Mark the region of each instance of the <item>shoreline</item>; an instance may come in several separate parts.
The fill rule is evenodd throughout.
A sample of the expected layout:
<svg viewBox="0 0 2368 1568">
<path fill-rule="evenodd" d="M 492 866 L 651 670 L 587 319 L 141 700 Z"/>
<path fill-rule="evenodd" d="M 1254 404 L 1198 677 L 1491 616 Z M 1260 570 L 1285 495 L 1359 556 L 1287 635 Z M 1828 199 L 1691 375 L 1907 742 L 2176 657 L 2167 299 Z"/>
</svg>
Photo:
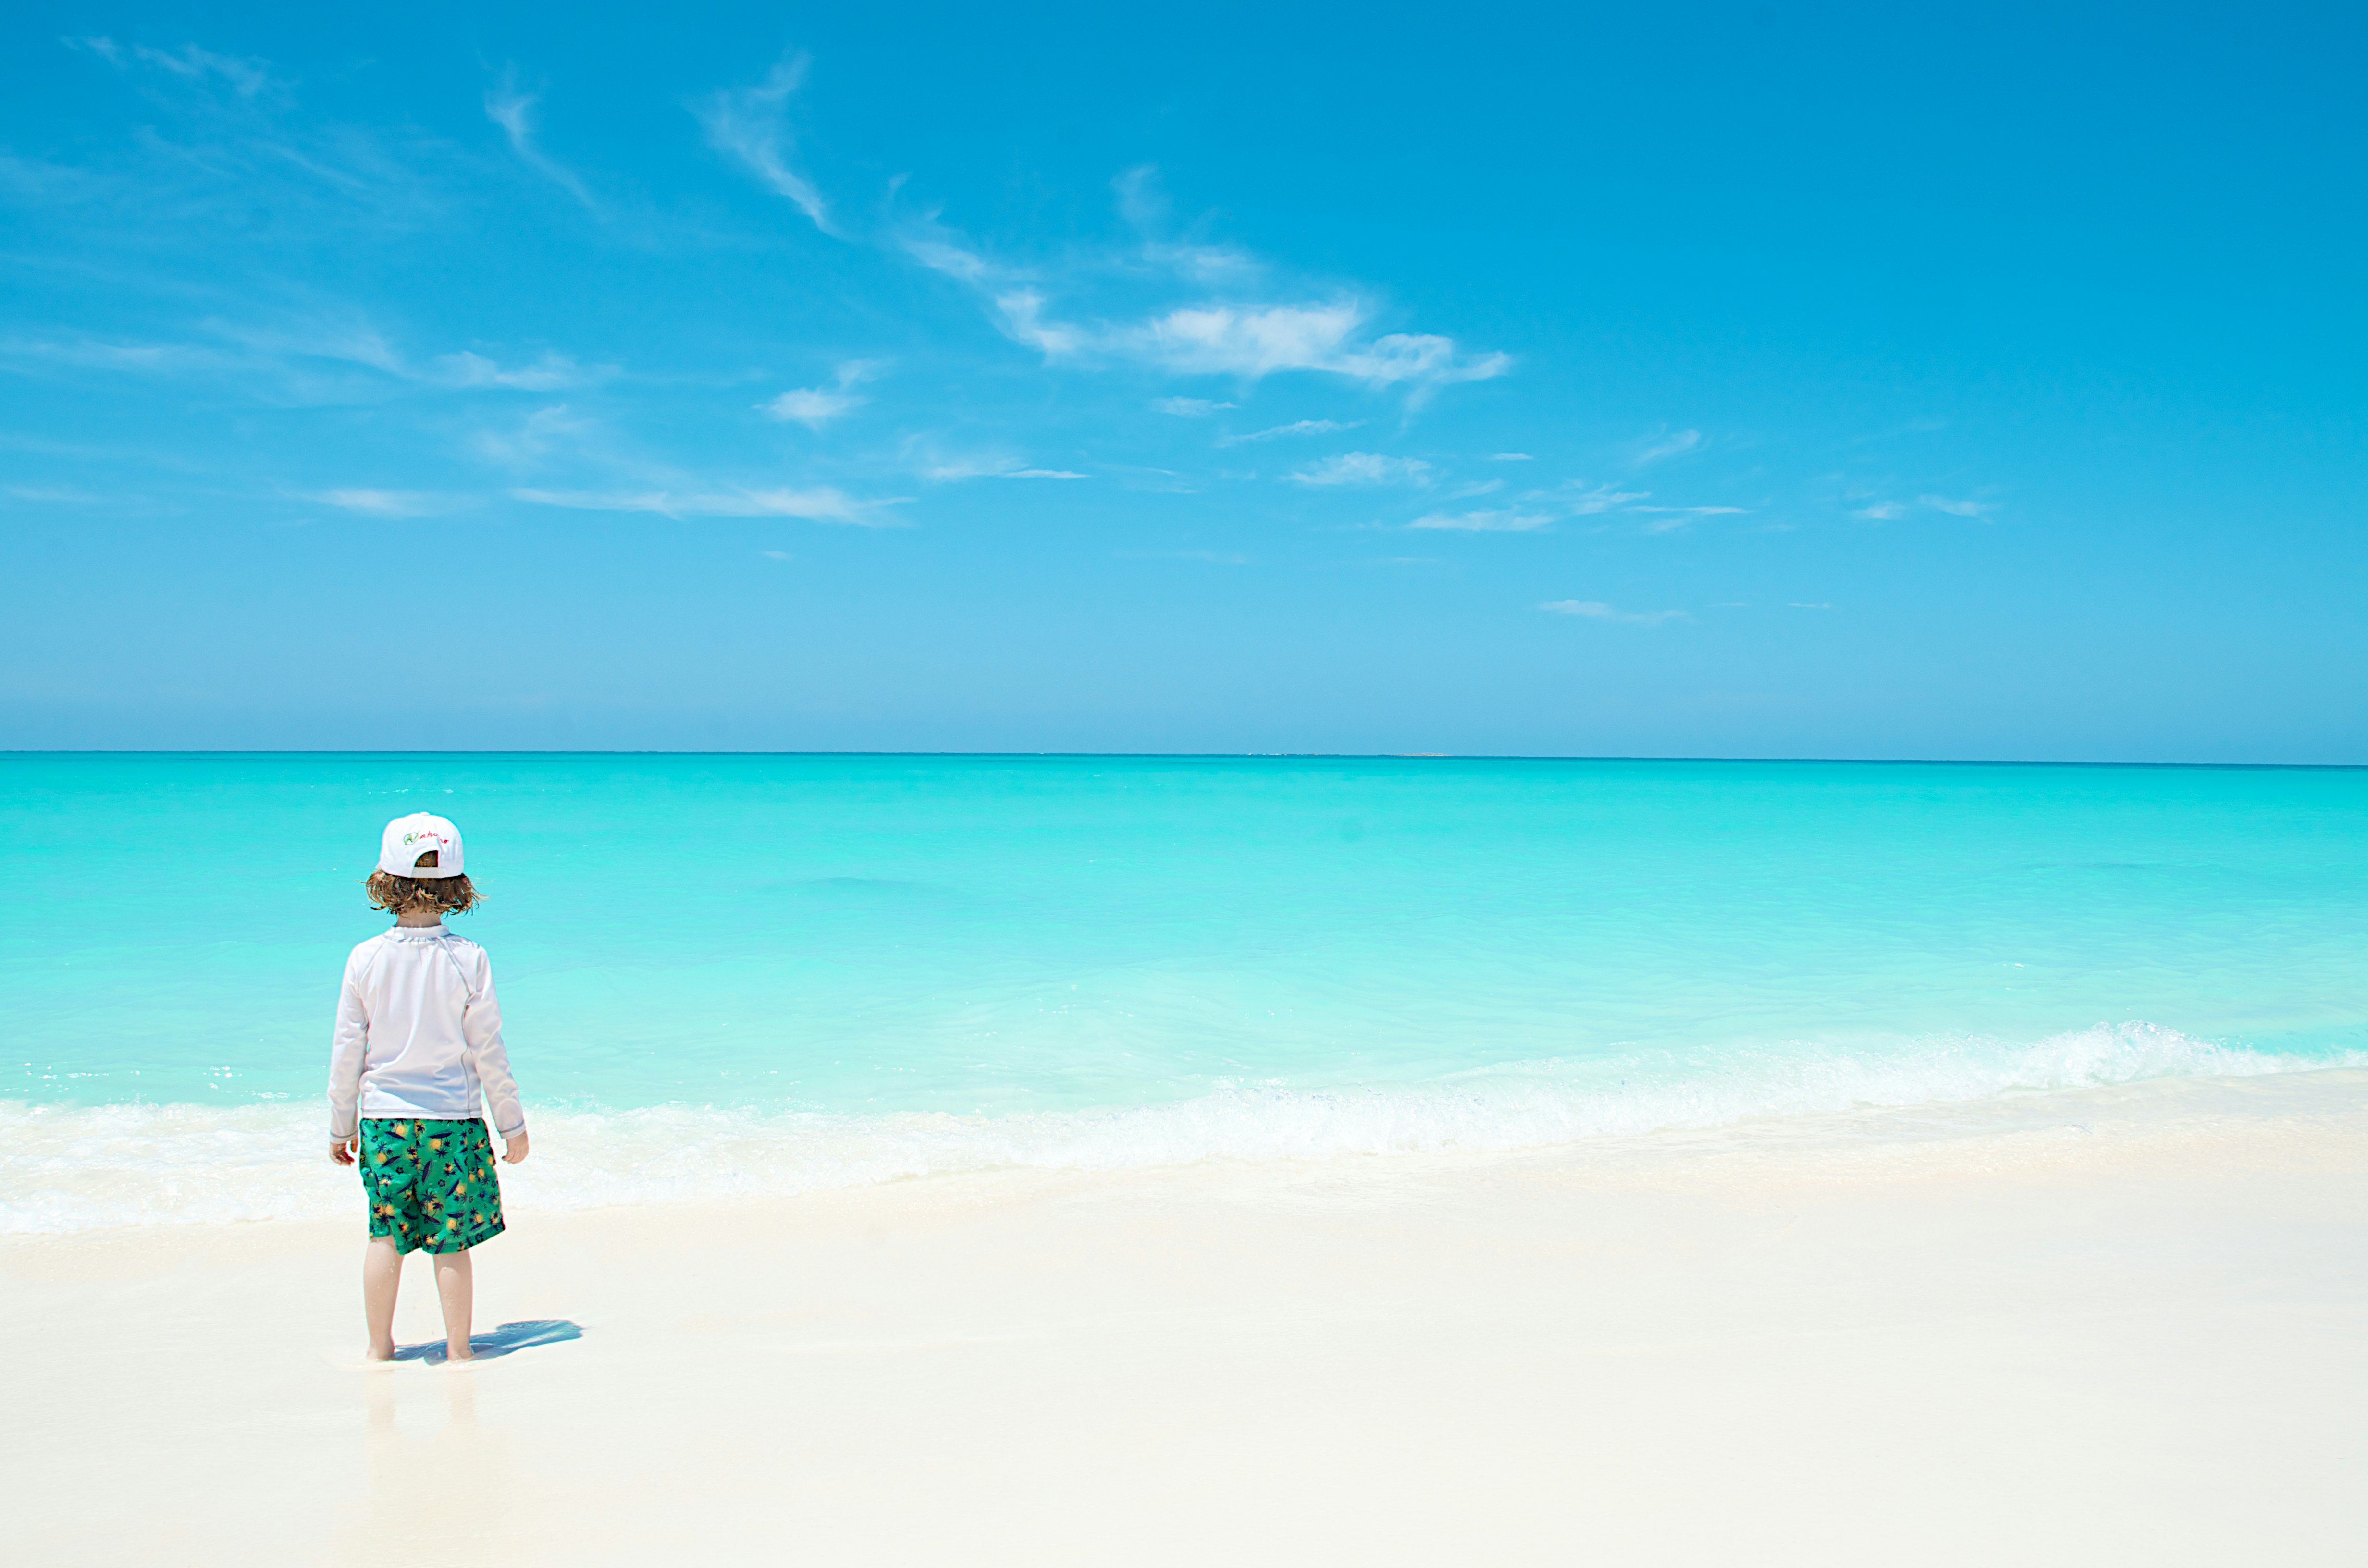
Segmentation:
<svg viewBox="0 0 2368 1568">
<path fill-rule="evenodd" d="M 2256 1115 L 2294 1093 L 2240 1085 L 2336 1083 L 2344 1072 L 2368 1073 L 2357 1054 L 2327 1065 L 2222 1050 L 2142 1024 L 2070 1033 L 2043 1043 L 2046 1070 L 1994 1082 L 1933 1062 L 1903 1080 L 1852 1058 L 1797 1066 L 1794 1076 L 1591 1087 L 1544 1074 L 1510 1072 L 1427 1083 L 1323 1090 L 1241 1085 L 1174 1101 L 987 1115 L 924 1111 L 829 1113 L 762 1107 L 674 1104 L 620 1109 L 548 1106 L 532 1118 L 537 1159 L 503 1174 L 506 1204 L 532 1212 L 774 1198 L 1009 1171 L 1098 1175 L 1224 1165 L 1488 1155 L 1665 1158 L 1671 1148 L 1708 1153 L 1778 1142 L 1917 1141 L 2083 1115 L 2081 1095 L 2100 1094 L 2118 1115 L 2183 1103 L 2192 1114 Z M 318 1107 L 300 1103 L 69 1105 L 0 1099 L 0 1237 L 89 1233 L 118 1228 L 342 1217 L 351 1210 L 351 1178 L 320 1159 Z M 2099 1075 L 2079 1052 L 2171 1047 L 2199 1059 L 2187 1072 Z"/>
<path fill-rule="evenodd" d="M 425 1507 L 489 1560 L 594 1563 L 791 1546 L 826 1562 L 2351 1562 L 2367 1547 L 2368 1071 L 2255 1078 L 2162 1081 L 1507 1153 L 1417 1154 L 1107 1171 L 993 1171 L 762 1199 L 514 1214 L 480 1261 L 478 1326 L 565 1322 L 582 1334 L 468 1368 L 359 1369 L 359 1218 L 127 1229 L 0 1240 L 0 1310 L 31 1350 L 0 1372 L 10 1407 L 37 1414 L 1 1438 L 28 1560 L 414 1562 Z M 427 1269 L 411 1266 L 397 1339 L 436 1337 Z"/>
</svg>

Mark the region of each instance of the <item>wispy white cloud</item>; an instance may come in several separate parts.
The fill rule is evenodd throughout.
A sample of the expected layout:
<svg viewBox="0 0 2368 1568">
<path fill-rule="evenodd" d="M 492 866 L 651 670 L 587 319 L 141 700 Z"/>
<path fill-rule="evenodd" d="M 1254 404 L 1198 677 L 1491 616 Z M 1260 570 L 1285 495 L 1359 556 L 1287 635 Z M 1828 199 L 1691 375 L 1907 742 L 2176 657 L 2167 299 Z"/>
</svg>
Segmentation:
<svg viewBox="0 0 2368 1568">
<path fill-rule="evenodd" d="M 909 438 L 903 444 L 906 460 L 924 481 L 933 483 L 958 483 L 973 479 L 997 476 L 1027 465 L 1008 454 L 991 450 L 946 454 L 931 439 Z"/>
<path fill-rule="evenodd" d="M 176 374 L 233 368 L 233 362 L 217 349 L 190 344 L 114 341 L 80 335 L 63 338 L 13 338 L 0 341 L 0 358 L 37 360 L 74 367 L 130 373 Z"/>
<path fill-rule="evenodd" d="M 1520 452 L 1497 452 L 1490 455 L 1489 460 L 1504 462 L 1530 461 L 1534 460 L 1531 454 Z"/>
<path fill-rule="evenodd" d="M 1133 258 L 1143 266 L 1170 272 L 1204 285 L 1239 284 L 1254 278 L 1266 269 L 1257 257 L 1237 247 L 1172 237 L 1169 233 L 1170 203 L 1159 183 L 1156 165 L 1143 165 L 1123 171 L 1111 181 L 1121 216 L 1138 234 Z"/>
<path fill-rule="evenodd" d="M 1205 417 L 1218 411 L 1235 408 L 1234 403 L 1187 397 L 1165 397 L 1154 401 L 1150 405 L 1153 411 L 1178 417 L 1194 418 Z"/>
<path fill-rule="evenodd" d="M 1104 473 L 1117 480 L 1124 488 L 1163 494 L 1199 494 L 1203 487 L 1202 483 L 1176 471 L 1145 466 L 1104 461 L 1100 466 Z M 1221 479 L 1234 476 L 1220 474 Z"/>
<path fill-rule="evenodd" d="M 996 476 L 1011 471 L 1005 460 L 987 458 L 957 458 L 927 463 L 919 470 L 922 479 L 933 483 L 957 483 L 977 478 Z"/>
<path fill-rule="evenodd" d="M 272 327 L 211 319 L 198 324 L 212 343 L 114 342 L 94 338 L 0 340 L 0 358 L 20 358 L 124 373 L 165 376 L 254 377 L 272 381 L 302 399 L 359 394 L 370 382 L 323 378 L 322 367 L 356 368 L 418 388 L 551 391 L 596 383 L 617 375 L 617 366 L 581 366 L 570 358 L 547 351 L 532 362 L 507 365 L 472 351 L 438 355 L 424 362 L 413 361 L 368 322 L 351 319 L 306 321 Z"/>
<path fill-rule="evenodd" d="M 1824 611 L 1831 610 L 1833 607 L 1830 602 L 1819 602 L 1816 603 L 1793 601 L 1788 603 L 1788 608 Z"/>
<path fill-rule="evenodd" d="M 1645 516 L 1647 519 L 1643 526 L 1646 533 L 1668 533 L 1685 528 L 1705 517 L 1743 514 L 1747 509 L 1732 506 L 1702 506 L 1683 507 L 1659 506 L 1631 506 L 1624 509 L 1630 513 Z"/>
<path fill-rule="evenodd" d="M 1555 497 L 1557 503 L 1573 516 L 1595 515 L 1622 508 L 1631 503 L 1647 498 L 1651 493 L 1620 491 L 1608 484 L 1598 484 L 1588 489 L 1581 480 L 1565 486 L 1565 494 Z"/>
<path fill-rule="evenodd" d="M 791 389 L 757 406 L 762 412 L 778 420 L 802 422 L 813 428 L 847 414 L 866 401 L 849 389 L 878 375 L 880 361 L 858 359 L 843 362 L 837 369 L 835 386 L 825 388 Z"/>
<path fill-rule="evenodd" d="M 811 180 L 791 165 L 794 142 L 788 124 L 787 103 L 802 83 L 810 62 L 806 54 L 793 51 L 776 63 L 760 85 L 715 91 L 692 107 L 713 148 L 745 164 L 768 187 L 792 202 L 825 234 L 843 237 L 829 217 L 820 193 Z"/>
<path fill-rule="evenodd" d="M 906 221 L 896 235 L 895 244 L 918 264 L 964 283 L 985 289 L 996 288 L 1025 275 L 1014 269 L 1000 267 L 970 246 L 957 233 L 941 223 L 934 211 Z"/>
<path fill-rule="evenodd" d="M 834 389 L 790 389 L 756 407 L 776 420 L 801 422 L 814 427 L 846 415 L 865 401 L 859 395 Z"/>
<path fill-rule="evenodd" d="M 427 493 L 372 488 L 349 487 L 308 494 L 305 498 L 344 509 L 388 518 L 412 517 L 433 515 L 451 509 L 451 499 Z"/>
<path fill-rule="evenodd" d="M 371 324 L 358 317 L 319 317 L 265 326 L 211 317 L 199 324 L 208 333 L 246 349 L 263 360 L 322 360 L 363 367 L 403 381 L 416 378 L 416 373 L 402 353 Z"/>
<path fill-rule="evenodd" d="M 1261 376 L 1281 369 L 1320 369 L 1380 386 L 1416 381 L 1434 383 L 1492 378 L 1509 369 L 1510 356 L 1493 354 L 1459 358 L 1452 339 L 1442 335 L 1395 333 L 1359 342 L 1367 316 L 1362 305 L 1345 301 L 1327 305 L 1208 306 L 1173 310 L 1136 331 L 1170 366 L 1183 370 Z"/>
<path fill-rule="evenodd" d="M 1251 433 L 1220 437 L 1218 445 L 1226 446 L 1266 441 L 1284 437 L 1343 432 L 1360 427 L 1364 421 L 1338 422 L 1326 419 L 1304 419 Z"/>
<path fill-rule="evenodd" d="M 0 150 L 0 189 L 27 203 L 80 204 L 100 199 L 111 182 L 89 169 L 40 158 L 28 158 Z"/>
<path fill-rule="evenodd" d="M 1699 430 L 1689 429 L 1647 438 L 1634 454 L 1634 462 L 1639 467 L 1699 449 L 1703 445 L 1703 437 Z"/>
<path fill-rule="evenodd" d="M 1411 529 L 1480 532 L 1530 532 L 1549 528 L 1554 519 L 1548 514 L 1522 511 L 1517 508 L 1474 510 L 1457 514 L 1440 513 L 1423 516 L 1406 526 Z"/>
<path fill-rule="evenodd" d="M 948 454 L 931 436 L 908 437 L 903 446 L 904 460 L 928 483 L 949 483 L 985 478 L 1078 480 L 1091 477 L 1084 472 L 1031 465 L 1007 451 L 991 449 Z"/>
<path fill-rule="evenodd" d="M 1450 500 L 1469 499 L 1496 493 L 1505 487 L 1505 481 L 1500 478 L 1463 483 L 1444 493 L 1444 498 Z"/>
<path fill-rule="evenodd" d="M 899 521 L 882 510 L 901 500 L 860 501 L 833 488 L 682 492 L 666 490 L 630 492 L 602 491 L 564 491 L 520 487 L 508 492 L 514 498 L 532 504 L 575 510 L 649 513 L 677 518 L 698 517 L 785 517 L 812 521 L 871 526 L 895 526 Z"/>
<path fill-rule="evenodd" d="M 537 410 L 510 426 L 479 429 L 469 443 L 478 456 L 513 469 L 529 469 L 560 448 L 579 445 L 598 428 L 593 421 L 574 414 L 566 404 L 554 404 Z"/>
<path fill-rule="evenodd" d="M 0 494 L 13 501 L 49 505 L 92 505 L 100 503 L 108 498 L 74 486 L 9 484 L 0 487 Z"/>
<path fill-rule="evenodd" d="M 135 48 L 134 54 L 142 61 L 188 80 L 199 81 L 219 76 L 243 97 L 254 97 L 270 85 L 270 76 L 261 62 L 211 52 L 193 43 L 186 43 L 177 54 L 142 46 Z"/>
<path fill-rule="evenodd" d="M 1746 508 L 1724 506 L 1692 506 L 1641 505 L 1650 499 L 1651 492 L 1622 490 L 1609 484 L 1588 484 L 1585 480 L 1571 481 L 1556 491 L 1532 491 L 1525 494 L 1529 500 L 1558 507 L 1573 517 L 1617 514 L 1634 520 L 1646 534 L 1672 533 L 1707 517 L 1745 513 Z"/>
<path fill-rule="evenodd" d="M 86 143 L 76 165 L 0 157 L 0 191 L 13 187 L 40 200 L 90 255 L 130 244 L 144 254 L 167 237 L 176 253 L 231 243 L 259 246 L 258 256 L 315 253 L 337 240 L 383 244 L 413 239 L 454 218 L 461 187 L 481 171 L 481 160 L 404 116 L 366 124 L 333 105 L 299 106 L 290 86 L 262 62 L 190 46 L 167 51 L 97 39 L 62 40 L 108 68 L 153 107 L 132 110 L 126 135 L 112 149 Z"/>
<path fill-rule="evenodd" d="M 1247 382 L 1292 370 L 1333 374 L 1377 388 L 1404 387 L 1416 403 L 1444 385 L 1498 377 L 1512 369 L 1512 357 L 1500 352 L 1464 354 L 1444 335 L 1371 332 L 1375 308 L 1354 293 L 1316 301 L 1197 300 L 1128 318 L 1067 319 L 1054 309 L 1044 275 L 992 260 L 928 214 L 905 223 L 897 242 L 915 260 L 977 290 L 1004 335 L 1055 361 L 1127 360 L 1179 374 L 1229 376 Z M 1139 286 L 1145 269 L 1175 285 L 1205 289 L 1219 275 L 1247 283 L 1263 270 L 1239 253 L 1207 247 L 1145 247 L 1100 263 L 1069 264 L 1063 274 L 1072 291 L 1093 284 L 1097 273 L 1119 272 Z"/>
<path fill-rule="evenodd" d="M 501 85 L 485 92 L 483 104 L 488 118 L 504 131 L 515 154 L 528 166 L 561 187 L 590 211 L 598 214 L 599 207 L 579 176 L 544 153 L 534 142 L 533 111 L 540 95 L 518 92 L 511 73 L 506 72 Z"/>
<path fill-rule="evenodd" d="M 91 53 L 121 71 L 145 64 L 185 81 L 200 84 L 217 77 L 243 97 L 253 98 L 272 84 L 264 62 L 215 53 L 190 42 L 175 53 L 140 44 L 127 49 L 110 38 L 102 36 L 61 39 L 67 47 Z"/>
<path fill-rule="evenodd" d="M 1130 167 L 1112 178 L 1110 185 L 1117 197 L 1120 212 L 1126 222 L 1143 233 L 1157 233 L 1166 227 L 1170 212 L 1170 203 L 1157 178 L 1156 165 L 1146 164 Z"/>
<path fill-rule="evenodd" d="M 547 351 L 532 363 L 506 367 L 492 358 L 470 351 L 436 357 L 426 372 L 414 373 L 396 361 L 390 372 L 410 379 L 434 381 L 456 387 L 486 387 L 529 391 L 556 391 L 596 383 L 617 374 L 615 366 L 583 367 L 568 357 Z"/>
<path fill-rule="evenodd" d="M 1995 503 L 1928 494 L 1919 496 L 1911 504 L 1887 498 L 1874 499 L 1865 506 L 1852 509 L 1850 515 L 1865 520 L 1881 522 L 1906 518 L 1918 507 L 1962 517 L 1981 519 L 1998 509 Z M 1864 498 L 1876 493 L 1864 488 L 1846 493 L 1850 498 Z"/>
<path fill-rule="evenodd" d="M 359 317 L 322 317 L 267 326 L 211 318 L 200 324 L 212 335 L 236 344 L 264 361 L 323 360 L 362 367 L 395 380 L 430 387 L 553 391 L 593 384 L 611 379 L 620 372 L 615 365 L 582 366 L 569 357 L 547 350 L 530 362 L 506 364 L 472 349 L 438 355 L 422 363 L 412 359 L 370 322 Z"/>
<path fill-rule="evenodd" d="M 130 58 L 126 51 L 110 37 L 101 36 L 74 37 L 61 37 L 58 41 L 69 50 L 91 53 L 120 69 L 126 67 Z"/>
<path fill-rule="evenodd" d="M 1568 599 L 1541 604 L 1538 608 L 1549 612 L 1586 619 L 1645 626 L 1656 626 L 1674 620 L 1691 619 L 1684 610 L 1622 611 L 1605 602 Z"/>
<path fill-rule="evenodd" d="M 1356 451 L 1325 459 L 1291 472 L 1287 477 L 1299 483 L 1316 486 L 1396 484 L 1427 485 L 1431 482 L 1432 465 L 1423 460 Z"/>
<path fill-rule="evenodd" d="M 1512 367 L 1505 353 L 1459 356 L 1452 339 L 1442 335 L 1394 333 L 1368 338 L 1363 335 L 1371 313 L 1360 301 L 1341 301 L 1320 304 L 1207 304 L 1177 308 L 1136 324 L 1108 327 L 1048 326 L 1040 321 L 1036 298 L 1015 295 L 1005 311 L 1011 333 L 1053 358 L 1102 350 L 1151 362 L 1178 373 L 1228 375 L 1254 381 L 1281 371 L 1326 372 L 1382 388 L 1408 383 L 1419 390 L 1502 375 Z"/>
</svg>

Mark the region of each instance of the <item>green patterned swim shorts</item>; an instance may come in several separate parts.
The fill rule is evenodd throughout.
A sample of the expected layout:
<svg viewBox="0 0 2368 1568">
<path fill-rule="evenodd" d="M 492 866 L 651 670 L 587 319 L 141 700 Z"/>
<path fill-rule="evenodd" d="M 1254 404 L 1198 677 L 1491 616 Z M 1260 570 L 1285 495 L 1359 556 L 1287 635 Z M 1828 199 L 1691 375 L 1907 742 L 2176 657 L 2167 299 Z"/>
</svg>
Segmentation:
<svg viewBox="0 0 2368 1568">
<path fill-rule="evenodd" d="M 439 1254 L 466 1250 L 502 1233 L 504 1226 L 491 1142 L 481 1119 L 453 1120 L 372 1118 L 359 1121 L 359 1169 L 370 1206 L 369 1234 L 392 1238 L 401 1254 L 418 1249 Z"/>
</svg>

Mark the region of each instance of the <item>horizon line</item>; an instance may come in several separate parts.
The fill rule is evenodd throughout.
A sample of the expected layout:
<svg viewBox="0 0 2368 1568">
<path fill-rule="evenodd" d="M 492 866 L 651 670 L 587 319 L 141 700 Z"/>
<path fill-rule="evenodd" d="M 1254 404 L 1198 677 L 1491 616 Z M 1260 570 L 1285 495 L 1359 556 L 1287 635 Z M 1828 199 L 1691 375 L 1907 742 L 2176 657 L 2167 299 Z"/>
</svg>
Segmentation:
<svg viewBox="0 0 2368 1568">
<path fill-rule="evenodd" d="M 2368 763 L 2150 761 L 1990 757 L 1856 757 L 1687 755 L 1394 752 L 999 751 L 590 748 L 490 748 L 439 750 L 293 748 L 206 749 L 202 748 L 0 748 L 0 761 L 51 757 L 751 757 L 1107 760 L 1266 760 L 1755 764 L 1799 766 L 2090 767 L 2357 771 L 2368 770 Z"/>
</svg>

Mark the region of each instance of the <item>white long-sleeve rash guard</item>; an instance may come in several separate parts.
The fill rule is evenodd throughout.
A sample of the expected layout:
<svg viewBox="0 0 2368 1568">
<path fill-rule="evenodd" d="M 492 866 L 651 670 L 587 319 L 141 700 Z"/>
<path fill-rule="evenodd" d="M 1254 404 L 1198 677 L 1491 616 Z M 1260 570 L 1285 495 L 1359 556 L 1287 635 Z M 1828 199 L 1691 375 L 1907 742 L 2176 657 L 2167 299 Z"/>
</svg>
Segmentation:
<svg viewBox="0 0 2368 1568">
<path fill-rule="evenodd" d="M 328 1092 L 332 1139 L 351 1137 L 359 1117 L 418 1117 L 435 1119 L 475 1119 L 481 1094 L 497 1131 L 507 1137 L 525 1131 L 525 1119 L 505 1050 L 489 960 L 482 948 L 440 926 L 394 928 L 355 947 L 346 967 L 336 1017 Z"/>
</svg>

